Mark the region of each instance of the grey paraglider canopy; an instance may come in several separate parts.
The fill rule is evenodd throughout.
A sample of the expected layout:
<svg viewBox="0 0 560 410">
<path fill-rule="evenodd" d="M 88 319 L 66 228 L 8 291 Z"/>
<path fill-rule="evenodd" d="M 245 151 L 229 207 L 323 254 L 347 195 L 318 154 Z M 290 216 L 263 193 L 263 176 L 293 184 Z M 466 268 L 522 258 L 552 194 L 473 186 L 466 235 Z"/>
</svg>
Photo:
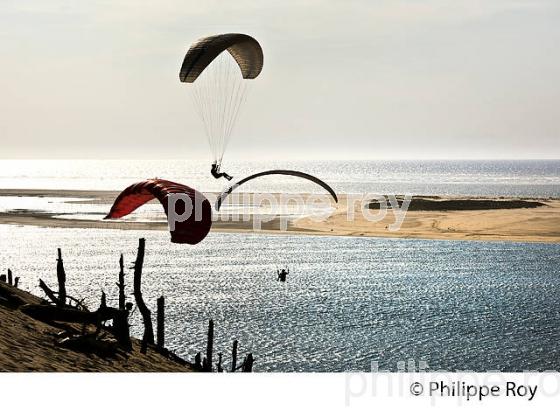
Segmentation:
<svg viewBox="0 0 560 410">
<path fill-rule="evenodd" d="M 244 79 L 255 79 L 260 73 L 263 66 L 263 52 L 259 43 L 252 37 L 245 34 L 231 33 L 227 34 L 217 35 L 202 38 L 193 44 L 188 51 L 184 59 L 180 72 L 180 79 L 182 82 L 193 83 L 198 77 L 214 59 L 224 51 L 227 50 L 236 61 L 240 69 Z"/>
<path fill-rule="evenodd" d="M 215 205 L 216 212 L 217 210 L 218 212 L 224 200 L 237 188 L 247 182 L 256 178 L 268 175 L 283 175 L 294 176 L 306 179 L 317 184 L 326 190 L 332 197 L 337 204 L 339 202 L 335 192 L 327 183 L 312 175 L 303 172 L 291 170 L 271 170 L 254 174 L 243 179 L 224 190 L 217 199 Z"/>
<path fill-rule="evenodd" d="M 263 52 L 259 43 L 252 37 L 245 34 L 229 33 L 202 38 L 193 44 L 189 49 L 185 57 L 179 74 L 181 82 L 188 83 L 191 97 L 204 125 L 206 134 L 213 156 L 214 163 L 220 164 L 231 135 L 242 105 L 245 100 L 248 80 L 256 78 L 262 70 L 263 64 Z"/>
</svg>

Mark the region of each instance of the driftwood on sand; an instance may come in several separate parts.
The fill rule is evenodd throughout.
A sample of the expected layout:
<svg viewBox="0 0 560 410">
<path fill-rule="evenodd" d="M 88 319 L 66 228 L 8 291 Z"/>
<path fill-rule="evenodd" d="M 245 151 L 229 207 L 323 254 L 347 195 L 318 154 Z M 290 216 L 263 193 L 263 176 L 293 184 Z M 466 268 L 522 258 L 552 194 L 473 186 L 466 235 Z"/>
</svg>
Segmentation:
<svg viewBox="0 0 560 410">
<path fill-rule="evenodd" d="M 26 304 L 26 301 L 22 299 L 19 295 L 12 290 L 9 285 L 5 284 L 0 284 L 0 304 L 15 309 Z M 0 282 L 5 282 L 4 280 Z"/>
<path fill-rule="evenodd" d="M 39 286 L 52 304 L 33 304 L 22 306 L 20 310 L 30 316 L 38 320 L 49 323 L 58 322 L 79 324 L 83 326 L 90 325 L 94 325 L 98 328 L 95 334 L 98 334 L 104 322 L 112 320 L 112 327 L 106 327 L 113 335 L 121 347 L 130 350 L 132 346 L 128 321 L 129 309 L 118 309 L 107 306 L 107 299 L 105 293 L 102 291 L 100 306 L 97 311 L 90 312 L 82 301 L 66 294 L 66 274 L 63 263 L 61 251 L 59 247 L 57 262 L 57 275 L 59 291 L 55 293 L 41 278 L 39 281 Z"/>
<path fill-rule="evenodd" d="M 57 337 L 56 345 L 76 352 L 91 353 L 103 357 L 133 354 L 135 349 L 130 333 L 129 316 L 132 311 L 132 303 L 127 303 L 125 295 L 125 280 L 123 255 L 119 260 L 119 272 L 117 286 L 119 293 L 118 308 L 109 306 L 106 294 L 102 290 L 100 304 L 96 311 L 90 311 L 83 301 L 67 294 L 66 285 L 67 277 L 63 262 L 61 249 L 59 247 L 57 262 L 58 291 L 51 289 L 43 280 L 39 279 L 39 287 L 46 294 L 46 301 L 16 288 L 20 277 L 15 277 L 10 269 L 7 274 L 0 275 L 0 305 L 13 310 L 17 310 L 31 318 L 63 330 Z M 225 366 L 222 353 L 217 351 L 218 359 L 214 364 L 214 320 L 209 320 L 207 333 L 206 354 L 196 353 L 194 364 L 188 362 L 165 348 L 165 299 L 163 295 L 157 299 L 157 344 L 154 343 L 154 331 L 152 326 L 151 313 L 143 299 L 141 285 L 141 280 L 145 251 L 145 240 L 140 238 L 137 257 L 134 264 L 133 293 L 144 323 L 144 330 L 140 350 L 145 358 L 151 357 L 155 354 L 165 357 L 192 370 L 208 372 L 240 371 L 251 372 L 254 361 L 252 354 L 248 354 L 241 364 L 238 364 L 238 341 L 234 339 L 232 353 L 231 366 Z"/>
<path fill-rule="evenodd" d="M 111 320 L 118 315 L 119 310 L 108 307 L 100 307 L 97 311 L 91 312 L 80 310 L 73 307 L 61 307 L 53 305 L 24 305 L 20 310 L 24 313 L 38 320 L 45 322 L 63 322 L 85 324 L 96 324 L 105 321 Z"/>
<path fill-rule="evenodd" d="M 47 323 L 59 322 L 80 324 L 81 325 L 95 325 L 98 329 L 101 328 L 102 323 L 109 320 L 113 320 L 113 326 L 109 329 L 121 346 L 127 349 L 131 348 L 131 342 L 128 323 L 128 312 L 124 310 L 115 309 L 102 304 L 96 312 L 90 312 L 78 309 L 74 307 L 61 307 L 54 305 L 27 304 L 20 307 L 20 311 L 35 319 Z"/>
</svg>

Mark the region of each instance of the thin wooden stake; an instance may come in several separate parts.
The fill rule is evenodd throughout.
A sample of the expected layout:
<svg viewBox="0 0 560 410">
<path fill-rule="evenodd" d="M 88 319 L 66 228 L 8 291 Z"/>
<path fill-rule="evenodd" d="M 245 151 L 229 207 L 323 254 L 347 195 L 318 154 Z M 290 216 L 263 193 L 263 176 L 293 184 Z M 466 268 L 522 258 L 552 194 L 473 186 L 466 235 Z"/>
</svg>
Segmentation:
<svg viewBox="0 0 560 410">
<path fill-rule="evenodd" d="M 57 270 L 58 288 L 59 286 L 58 297 L 58 305 L 62 307 L 66 305 L 66 286 L 65 288 L 66 276 L 63 261 L 61 254 L 61 250 L 62 249 L 58 248 Z"/>
<path fill-rule="evenodd" d="M 106 295 L 104 291 L 102 291 L 100 306 L 99 310 L 100 309 L 104 309 L 107 308 L 106 297 Z"/>
<path fill-rule="evenodd" d="M 237 363 L 238 345 L 238 341 L 236 340 L 233 341 L 232 356 L 232 361 L 231 372 L 235 372 L 236 371 Z"/>
<path fill-rule="evenodd" d="M 199 370 L 203 370 L 203 368 L 201 358 L 201 354 L 199 351 L 195 356 L 195 367 Z"/>
<path fill-rule="evenodd" d="M 218 373 L 222 373 L 223 372 L 222 361 L 222 353 L 218 353 L 218 360 L 217 369 Z"/>
<path fill-rule="evenodd" d="M 206 365 L 204 370 L 208 372 L 212 372 L 212 359 L 213 353 L 214 331 L 214 325 L 213 320 L 209 319 L 208 332 L 207 346 L 206 357 Z"/>
<path fill-rule="evenodd" d="M 243 372 L 252 372 L 254 361 L 252 353 L 249 353 L 246 358 L 243 364 L 242 371 Z"/>
<path fill-rule="evenodd" d="M 120 255 L 119 264 L 120 268 L 118 281 L 117 286 L 119 290 L 119 309 L 124 310 L 126 309 L 125 285 L 124 280 L 125 280 L 124 269 L 124 261 L 123 254 Z"/>
<path fill-rule="evenodd" d="M 157 299 L 157 346 L 164 349 L 165 337 L 164 333 L 165 317 L 165 303 L 164 295 Z"/>
</svg>

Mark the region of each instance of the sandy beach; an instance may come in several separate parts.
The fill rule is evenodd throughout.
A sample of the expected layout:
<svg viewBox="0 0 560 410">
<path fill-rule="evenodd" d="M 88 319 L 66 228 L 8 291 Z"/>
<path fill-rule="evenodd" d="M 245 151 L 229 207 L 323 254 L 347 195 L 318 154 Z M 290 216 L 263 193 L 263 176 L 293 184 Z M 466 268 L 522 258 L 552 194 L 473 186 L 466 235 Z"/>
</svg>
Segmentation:
<svg viewBox="0 0 560 410">
<path fill-rule="evenodd" d="M 261 233 L 272 234 L 296 234 L 352 236 L 465 240 L 480 240 L 560 243 L 560 200 L 547 198 L 435 197 L 414 197 L 424 205 L 420 210 L 408 210 L 398 231 L 389 227 L 395 222 L 395 214 L 389 209 L 381 220 L 369 221 L 365 214 L 375 215 L 380 210 L 364 208 L 363 203 L 351 200 L 347 195 L 339 195 L 339 201 L 333 213 L 325 220 L 303 217 L 289 221 L 287 232 L 280 230 L 280 219 L 276 217 L 262 223 Z M 0 224 L 28 225 L 44 227 L 121 229 L 132 230 L 167 230 L 167 224 L 163 222 L 105 221 L 101 217 L 97 220 L 73 218 L 67 215 L 60 219 L 59 214 L 30 210 L 9 210 L 0 214 Z M 19 197 L 37 197 L 72 198 L 92 204 L 106 205 L 108 210 L 119 192 L 107 191 L 54 190 L 24 190 L 2 189 L 0 196 Z M 214 221 L 212 230 L 222 232 L 258 232 L 253 229 L 253 217 L 240 221 Z M 528 207 L 533 203 L 538 203 L 538 207 Z M 530 205 L 518 204 L 525 201 Z"/>
</svg>

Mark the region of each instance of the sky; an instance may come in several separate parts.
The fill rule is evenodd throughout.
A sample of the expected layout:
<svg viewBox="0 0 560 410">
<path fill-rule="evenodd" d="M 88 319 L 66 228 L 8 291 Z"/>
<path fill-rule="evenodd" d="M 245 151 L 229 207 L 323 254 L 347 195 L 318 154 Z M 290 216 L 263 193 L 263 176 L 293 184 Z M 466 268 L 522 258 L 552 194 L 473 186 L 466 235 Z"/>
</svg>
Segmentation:
<svg viewBox="0 0 560 410">
<path fill-rule="evenodd" d="M 202 123 L 194 109 L 187 86 L 178 80 L 178 71 L 189 45 L 198 38 L 216 33 L 241 32 L 254 36 L 263 46 L 265 60 L 262 74 L 253 81 L 226 154 L 226 159 L 395 159 L 560 158 L 560 52 L 560 3 L 556 0 L 378 0 L 237 1 L 187 0 L 149 1 L 138 0 L 76 1 L 49 0 L 0 0 L 0 158 L 152 158 L 210 158 Z"/>
</svg>

